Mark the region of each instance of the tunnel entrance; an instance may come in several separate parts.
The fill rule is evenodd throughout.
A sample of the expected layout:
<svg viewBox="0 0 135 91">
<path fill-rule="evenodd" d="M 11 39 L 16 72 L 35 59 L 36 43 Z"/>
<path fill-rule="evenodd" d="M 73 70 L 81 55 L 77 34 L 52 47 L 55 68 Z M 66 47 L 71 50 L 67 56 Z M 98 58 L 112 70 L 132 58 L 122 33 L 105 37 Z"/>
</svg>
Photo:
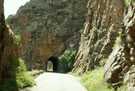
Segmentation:
<svg viewBox="0 0 135 91">
<path fill-rule="evenodd" d="M 58 61 L 59 61 L 58 57 L 51 56 L 48 60 L 47 67 L 47 71 L 57 72 L 58 66 Z"/>
</svg>

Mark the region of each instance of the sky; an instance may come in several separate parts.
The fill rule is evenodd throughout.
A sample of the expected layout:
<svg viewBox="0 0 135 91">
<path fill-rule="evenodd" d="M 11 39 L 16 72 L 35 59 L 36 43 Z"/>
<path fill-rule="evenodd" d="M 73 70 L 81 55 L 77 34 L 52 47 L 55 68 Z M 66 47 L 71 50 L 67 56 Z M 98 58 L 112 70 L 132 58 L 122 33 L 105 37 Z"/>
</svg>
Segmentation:
<svg viewBox="0 0 135 91">
<path fill-rule="evenodd" d="M 5 15 L 6 19 L 8 16 L 12 14 L 16 14 L 16 13 L 19 8 L 20 7 L 26 3 L 27 2 L 31 0 L 5 0 L 4 4 L 5 10 Z"/>
</svg>

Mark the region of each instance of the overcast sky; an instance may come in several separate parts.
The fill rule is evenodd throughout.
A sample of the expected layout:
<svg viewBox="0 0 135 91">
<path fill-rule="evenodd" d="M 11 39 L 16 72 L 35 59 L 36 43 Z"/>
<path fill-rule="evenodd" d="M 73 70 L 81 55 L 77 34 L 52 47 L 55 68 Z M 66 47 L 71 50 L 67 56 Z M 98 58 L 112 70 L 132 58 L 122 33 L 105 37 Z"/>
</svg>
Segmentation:
<svg viewBox="0 0 135 91">
<path fill-rule="evenodd" d="M 7 18 L 9 15 L 14 14 L 16 13 L 20 6 L 24 5 L 26 2 L 31 1 L 29 0 L 5 0 L 5 5 L 4 3 L 5 7 L 5 17 Z"/>
</svg>

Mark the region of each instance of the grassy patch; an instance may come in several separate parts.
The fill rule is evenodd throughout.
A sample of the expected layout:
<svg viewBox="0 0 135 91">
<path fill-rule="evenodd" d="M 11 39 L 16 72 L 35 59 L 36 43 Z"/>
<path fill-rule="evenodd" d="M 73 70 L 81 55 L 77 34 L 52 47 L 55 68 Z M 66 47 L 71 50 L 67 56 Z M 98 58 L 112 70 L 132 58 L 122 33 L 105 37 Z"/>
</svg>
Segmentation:
<svg viewBox="0 0 135 91">
<path fill-rule="evenodd" d="M 8 73 L 10 73 L 9 77 L 6 79 L 2 81 L 4 82 L 0 83 L 0 91 L 18 91 L 20 89 L 24 89 L 22 88 L 33 86 L 35 84 L 34 81 L 33 77 L 29 74 L 26 68 L 24 61 L 20 58 L 16 59 L 17 58 L 11 58 L 9 65 L 10 70 L 9 68 Z"/>
<path fill-rule="evenodd" d="M 123 0 L 125 1 L 125 5 L 128 6 L 130 3 L 135 1 L 135 0 Z"/>
<path fill-rule="evenodd" d="M 98 68 L 90 72 L 88 72 L 81 76 L 81 81 L 84 86 L 89 90 L 87 91 L 114 91 L 114 89 L 105 82 L 103 77 L 104 73 L 102 66 L 101 68 Z M 117 89 L 119 90 L 116 91 L 127 91 L 127 90 L 126 86 L 123 86 Z"/>
<path fill-rule="evenodd" d="M 106 85 L 108 84 L 104 82 L 103 75 L 104 71 L 103 73 L 103 68 L 99 68 L 97 69 L 96 69 L 90 72 L 85 73 L 82 77 L 81 80 L 84 85 L 88 90 L 89 91 L 113 91 L 113 89 L 111 88 L 108 87 L 110 86 Z"/>
<path fill-rule="evenodd" d="M 32 86 L 34 85 L 34 81 L 32 76 L 27 72 L 26 66 L 23 60 L 19 59 L 19 66 L 17 67 L 16 78 L 17 83 L 19 88 L 22 88 Z"/>
</svg>

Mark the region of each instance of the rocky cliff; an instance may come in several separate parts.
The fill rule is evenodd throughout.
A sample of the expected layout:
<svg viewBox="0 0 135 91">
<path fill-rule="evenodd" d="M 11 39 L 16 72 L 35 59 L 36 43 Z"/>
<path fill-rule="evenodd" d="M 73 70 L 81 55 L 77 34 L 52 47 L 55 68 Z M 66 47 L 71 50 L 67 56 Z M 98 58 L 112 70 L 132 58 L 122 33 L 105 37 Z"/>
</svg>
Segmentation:
<svg viewBox="0 0 135 91">
<path fill-rule="evenodd" d="M 0 0 L 0 91 L 4 91 L 3 89 L 5 85 L 6 88 L 7 84 L 6 84 L 9 80 L 14 79 L 16 79 L 16 75 L 15 70 L 17 66 L 18 61 L 15 60 L 18 58 L 17 52 L 18 54 L 18 48 L 15 42 L 15 37 L 13 32 L 12 31 L 9 27 L 10 26 L 6 26 L 5 22 L 4 11 L 4 0 Z M 16 86 L 16 82 L 15 81 L 11 81 L 15 84 L 13 85 Z M 16 65 L 11 65 L 14 63 L 16 63 Z M 14 91 L 17 91 L 17 89 L 14 89 Z M 11 91 L 13 91 L 12 89 Z"/>
<path fill-rule="evenodd" d="M 127 91 L 134 91 L 135 89 L 135 14 L 135 4 L 131 4 L 126 11 L 125 14 L 123 21 L 123 30 L 119 36 L 121 36 L 117 39 L 116 44 L 116 46 L 115 46 L 113 51 L 110 56 L 105 66 L 105 80 L 109 83 L 116 88 L 121 85 L 124 84 L 128 88 Z"/>
<path fill-rule="evenodd" d="M 41 63 L 44 64 L 44 63 L 49 57 L 54 56 L 58 56 L 62 54 L 65 49 L 70 47 L 77 48 L 79 42 L 80 36 L 79 30 L 82 29 L 84 23 L 84 19 L 86 11 L 86 6 L 87 0 L 39 0 L 32 0 L 23 6 L 19 9 L 16 15 L 9 16 L 7 20 L 11 27 L 16 33 L 16 34 L 21 35 L 22 47 L 20 48 L 21 52 L 21 55 L 26 61 L 29 65 L 30 68 L 38 68 Z M 36 66 L 35 64 L 36 61 Z"/>
<path fill-rule="evenodd" d="M 87 8 L 88 8 L 88 12 L 85 24 L 85 28 L 83 32 L 81 34 L 81 40 L 78 53 L 77 52 L 76 61 L 73 71 L 80 73 L 82 73 L 88 71 L 104 64 L 104 59 L 108 58 L 108 57 L 112 51 L 112 49 L 115 40 L 118 35 L 118 32 L 121 31 L 122 22 L 123 17 L 124 5 L 122 0 L 89 0 Z"/>
</svg>

